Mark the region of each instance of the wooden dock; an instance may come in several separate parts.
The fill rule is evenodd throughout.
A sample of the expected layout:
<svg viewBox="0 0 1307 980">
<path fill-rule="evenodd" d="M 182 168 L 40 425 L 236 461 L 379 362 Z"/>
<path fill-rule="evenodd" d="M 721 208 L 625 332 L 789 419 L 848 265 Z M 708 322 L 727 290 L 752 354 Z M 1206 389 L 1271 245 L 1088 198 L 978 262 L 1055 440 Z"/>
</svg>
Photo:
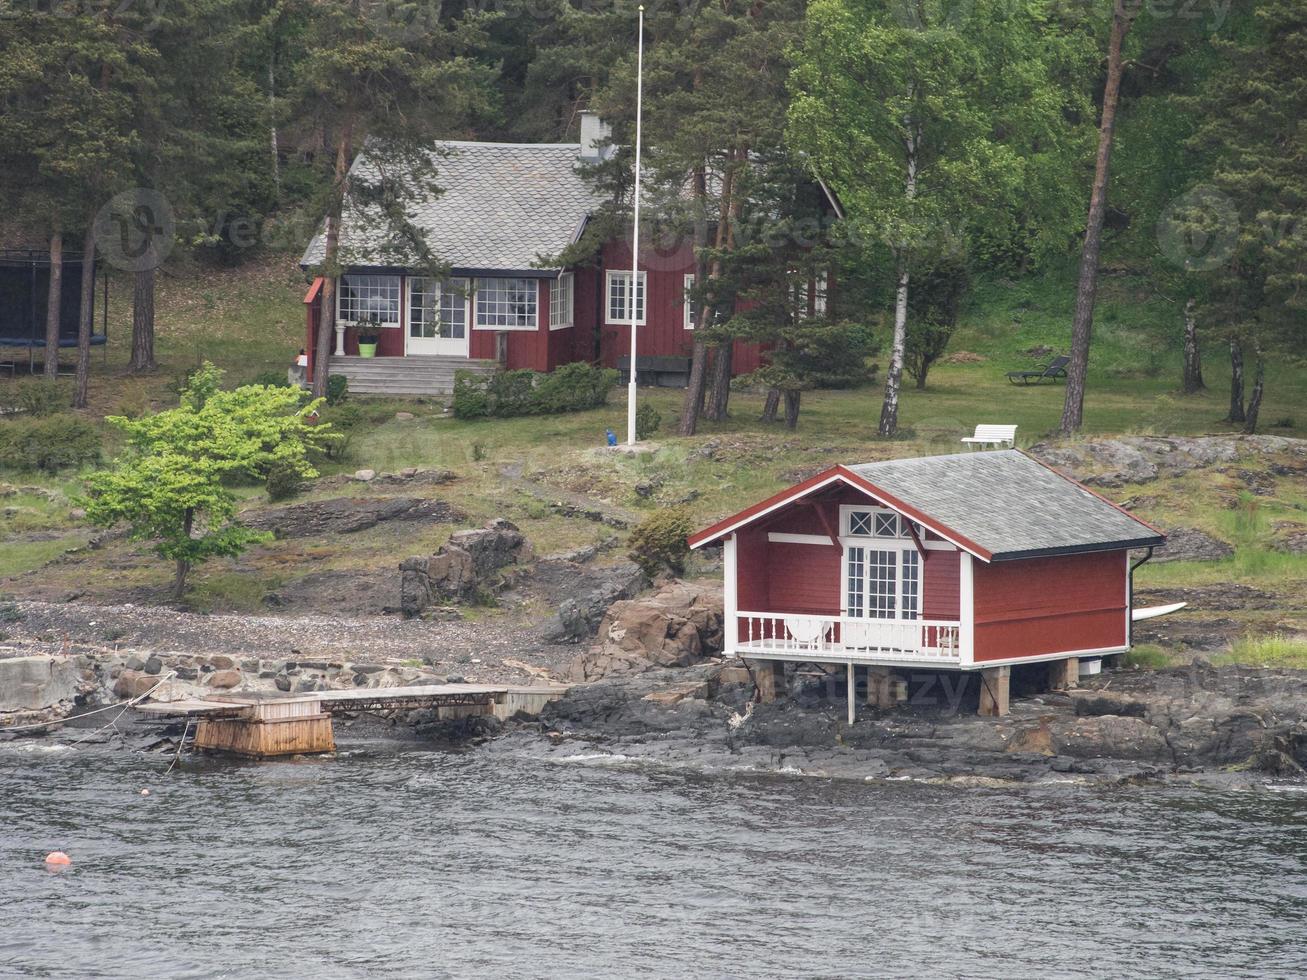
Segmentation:
<svg viewBox="0 0 1307 980">
<path fill-rule="evenodd" d="M 136 708 L 145 714 L 198 721 L 194 744 L 197 749 L 230 752 L 256 758 L 335 751 L 332 714 L 339 711 L 381 711 L 435 708 L 442 717 L 453 718 L 484 714 L 507 718 L 519 711 L 537 715 L 547 702 L 558 698 L 569 689 L 564 686 L 534 686 L 447 684 L 403 687 L 323 691 L 301 694 L 247 693 L 172 701 L 145 701 Z"/>
</svg>

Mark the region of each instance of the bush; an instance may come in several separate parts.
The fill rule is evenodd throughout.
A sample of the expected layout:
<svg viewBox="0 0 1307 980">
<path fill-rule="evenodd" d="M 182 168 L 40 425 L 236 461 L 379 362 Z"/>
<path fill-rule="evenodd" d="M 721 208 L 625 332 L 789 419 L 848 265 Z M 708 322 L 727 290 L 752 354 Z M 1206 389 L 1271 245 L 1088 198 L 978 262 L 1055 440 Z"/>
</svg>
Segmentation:
<svg viewBox="0 0 1307 980">
<path fill-rule="evenodd" d="M 648 438 L 658 431 L 661 425 L 662 419 L 661 413 L 652 405 L 646 402 L 640 404 L 636 411 L 635 422 L 636 439 L 642 441 Z"/>
<path fill-rule="evenodd" d="M 273 501 L 280 501 L 290 499 L 299 495 L 303 487 L 302 477 L 295 467 L 283 462 L 276 462 L 269 469 L 266 480 L 266 487 L 269 499 Z"/>
<path fill-rule="evenodd" d="M 319 422 L 331 424 L 329 432 L 334 438 L 323 445 L 321 452 L 327 459 L 338 462 L 344 459 L 348 454 L 350 444 L 357 430 L 366 420 L 363 410 L 356 405 L 347 404 L 323 408 L 319 413 Z"/>
<path fill-rule="evenodd" d="M 507 371 L 486 375 L 465 371 L 456 372 L 452 414 L 461 419 L 552 414 L 590 409 L 603 405 L 617 378 L 617 372 L 583 363 L 573 363 L 546 374 L 527 370 Z"/>
<path fill-rule="evenodd" d="M 325 401 L 328 406 L 336 406 L 346 402 L 348 395 L 348 385 L 347 378 L 342 375 L 331 375 L 328 379 Z"/>
<path fill-rule="evenodd" d="M 656 512 L 640 523 L 631 533 L 627 542 L 631 559 L 651 578 L 663 571 L 668 571 L 675 575 L 683 575 L 685 559 L 689 552 L 687 539 L 694 529 L 689 516 L 683 510 L 671 508 Z"/>
<path fill-rule="evenodd" d="M 50 473 L 100 460 L 101 439 L 96 427 L 74 415 L 60 414 L 37 418 L 22 418 L 0 423 L 0 468 L 24 471 L 39 470 Z"/>
<path fill-rule="evenodd" d="M 65 387 L 58 382 L 41 379 L 26 379 L 16 383 L 12 391 L 12 396 L 7 399 L 7 407 L 33 417 L 46 417 L 62 411 L 71 404 L 71 399 Z"/>
<path fill-rule="evenodd" d="M 267 370 L 259 373 L 247 383 L 250 385 L 269 387 L 294 387 L 288 382 L 286 372 L 274 370 Z"/>
</svg>

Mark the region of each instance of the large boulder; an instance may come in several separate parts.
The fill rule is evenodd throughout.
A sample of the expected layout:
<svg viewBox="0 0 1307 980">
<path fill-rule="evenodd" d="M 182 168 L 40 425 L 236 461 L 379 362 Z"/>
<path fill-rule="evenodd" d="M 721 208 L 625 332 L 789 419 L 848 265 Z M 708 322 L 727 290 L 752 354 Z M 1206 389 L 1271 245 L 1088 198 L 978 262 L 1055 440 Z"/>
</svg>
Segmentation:
<svg viewBox="0 0 1307 980">
<path fill-rule="evenodd" d="M 568 673 L 573 680 L 588 681 L 613 675 L 639 673 L 657 668 L 689 666 L 721 650 L 723 635 L 723 595 L 721 586 L 674 581 L 648 596 L 613 603 L 600 624 L 597 644 L 572 663 Z"/>
<path fill-rule="evenodd" d="M 504 519 L 495 519 L 484 527 L 453 533 L 448 543 L 431 556 L 405 559 L 401 564 L 401 612 L 406 617 L 418 616 L 429 605 L 439 600 L 454 601 L 474 599 L 480 594 L 497 589 L 503 582 L 502 569 L 528 562 L 535 556 L 531 545 L 516 526 Z"/>
<path fill-rule="evenodd" d="M 626 562 L 593 571 L 573 595 L 560 603 L 556 618 L 546 629 L 546 639 L 577 642 L 595 635 L 610 607 L 617 601 L 633 598 L 648 585 L 648 580 L 641 569 L 633 563 Z"/>
<path fill-rule="evenodd" d="M 79 675 L 75 664 L 68 659 L 42 655 L 0 659 L 0 712 L 42 710 L 73 699 L 78 692 Z"/>
</svg>

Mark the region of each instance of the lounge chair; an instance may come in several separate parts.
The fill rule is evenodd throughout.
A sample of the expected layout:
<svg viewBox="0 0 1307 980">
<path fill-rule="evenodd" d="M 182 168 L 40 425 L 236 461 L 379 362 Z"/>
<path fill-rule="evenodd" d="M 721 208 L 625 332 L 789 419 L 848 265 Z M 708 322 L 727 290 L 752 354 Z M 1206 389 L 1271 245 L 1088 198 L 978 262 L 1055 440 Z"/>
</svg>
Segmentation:
<svg viewBox="0 0 1307 980">
<path fill-rule="evenodd" d="M 1006 377 L 1013 384 L 1022 384 L 1041 383 L 1045 379 L 1049 379 L 1056 383 L 1057 379 L 1067 377 L 1066 367 L 1071 359 L 1067 356 L 1060 356 L 1055 358 L 1046 365 L 1040 366 L 1033 370 L 1013 371 L 1007 372 Z"/>
</svg>

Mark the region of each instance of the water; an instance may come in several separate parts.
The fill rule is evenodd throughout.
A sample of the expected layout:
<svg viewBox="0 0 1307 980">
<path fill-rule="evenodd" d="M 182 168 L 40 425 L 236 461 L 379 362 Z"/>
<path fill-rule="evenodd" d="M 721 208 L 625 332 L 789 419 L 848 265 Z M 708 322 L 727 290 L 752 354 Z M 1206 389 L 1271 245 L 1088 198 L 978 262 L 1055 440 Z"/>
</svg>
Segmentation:
<svg viewBox="0 0 1307 980">
<path fill-rule="evenodd" d="M 1219 793 L 1182 788 L 967 789 L 906 783 L 853 784 L 801 778 L 715 775 L 615 767 L 481 751 L 453 754 L 379 742 L 354 742 L 335 760 L 250 763 L 196 760 L 164 777 L 168 758 L 97 748 L 52 750 L 46 742 L 0 748 L 0 977 L 673 977 L 874 976 L 878 977 L 1307 976 L 1307 793 Z M 72 869 L 50 874 L 40 859 L 56 847 L 73 855 Z"/>
</svg>

